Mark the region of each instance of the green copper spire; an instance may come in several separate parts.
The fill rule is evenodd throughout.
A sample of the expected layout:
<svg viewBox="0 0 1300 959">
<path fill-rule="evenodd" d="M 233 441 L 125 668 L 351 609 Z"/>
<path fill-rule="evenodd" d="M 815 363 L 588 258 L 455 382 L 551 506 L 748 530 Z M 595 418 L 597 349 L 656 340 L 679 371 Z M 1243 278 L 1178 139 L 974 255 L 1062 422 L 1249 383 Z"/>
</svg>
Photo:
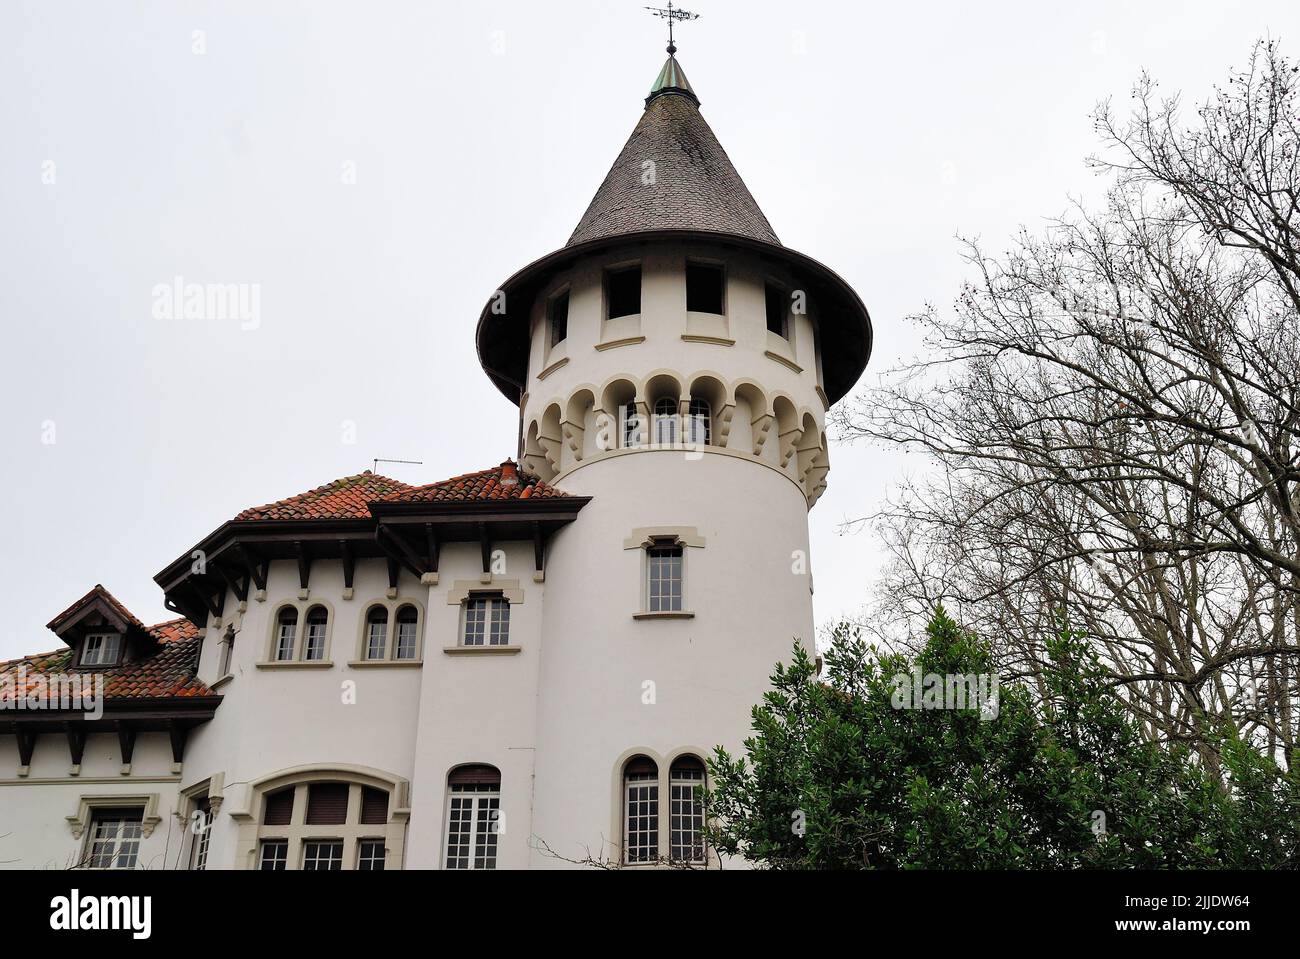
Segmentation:
<svg viewBox="0 0 1300 959">
<path fill-rule="evenodd" d="M 674 92 L 686 95 L 698 105 L 699 101 L 684 72 L 672 53 L 668 58 L 654 83 L 647 99 L 647 103 L 659 95 Z"/>
</svg>

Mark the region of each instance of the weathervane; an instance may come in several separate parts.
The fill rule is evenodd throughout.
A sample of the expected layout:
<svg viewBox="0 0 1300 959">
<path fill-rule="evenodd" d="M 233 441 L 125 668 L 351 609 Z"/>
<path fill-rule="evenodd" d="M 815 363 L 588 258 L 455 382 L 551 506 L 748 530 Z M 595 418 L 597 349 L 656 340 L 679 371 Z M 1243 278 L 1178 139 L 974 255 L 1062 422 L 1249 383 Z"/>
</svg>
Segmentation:
<svg viewBox="0 0 1300 959">
<path fill-rule="evenodd" d="M 666 8 L 650 7 L 644 7 L 655 16 L 667 20 L 669 28 L 669 41 L 667 52 L 671 55 L 675 54 L 676 48 L 673 38 L 673 27 L 675 21 L 686 21 L 698 19 L 700 15 L 682 9 L 674 8 L 673 3 L 669 0 Z"/>
</svg>

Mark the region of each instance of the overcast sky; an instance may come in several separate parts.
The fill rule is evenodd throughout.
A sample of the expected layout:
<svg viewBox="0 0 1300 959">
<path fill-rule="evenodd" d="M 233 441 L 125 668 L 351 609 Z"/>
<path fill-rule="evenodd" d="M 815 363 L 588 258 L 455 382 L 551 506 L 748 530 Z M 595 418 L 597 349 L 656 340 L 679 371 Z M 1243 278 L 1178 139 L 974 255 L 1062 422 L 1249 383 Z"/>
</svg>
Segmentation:
<svg viewBox="0 0 1300 959">
<path fill-rule="evenodd" d="M 472 330 L 485 299 L 514 270 L 564 243 L 636 121 L 664 57 L 664 28 L 635 2 L 124 2 L 0 2 L 0 318 L 3 325 L 0 499 L 6 514 L 0 562 L 0 659 L 57 646 L 43 624 L 99 581 L 148 623 L 170 618 L 151 576 L 236 512 L 370 467 L 374 456 L 424 461 L 380 470 L 407 482 L 428 482 L 496 464 L 515 452 L 516 412 L 478 369 Z M 1100 186 L 1081 162 L 1096 146 L 1087 115 L 1104 96 L 1122 104 L 1141 69 L 1197 101 L 1247 57 L 1252 40 L 1269 33 L 1300 54 L 1295 2 L 864 3 L 687 1 L 703 18 L 679 29 L 679 55 L 709 121 L 784 243 L 826 262 L 859 290 L 875 321 L 875 355 L 863 383 L 916 347 L 903 318 L 929 301 L 949 305 L 965 274 L 955 235 L 982 236 L 995 250 L 1021 223 L 1034 228 Z M 872 448 L 833 448 L 829 489 L 811 515 L 818 624 L 860 608 L 879 552 L 869 534 L 837 535 L 843 520 L 872 511 L 906 463 Z M 258 285 L 259 321 L 159 319 L 154 289 L 179 275 L 189 282 Z"/>
</svg>

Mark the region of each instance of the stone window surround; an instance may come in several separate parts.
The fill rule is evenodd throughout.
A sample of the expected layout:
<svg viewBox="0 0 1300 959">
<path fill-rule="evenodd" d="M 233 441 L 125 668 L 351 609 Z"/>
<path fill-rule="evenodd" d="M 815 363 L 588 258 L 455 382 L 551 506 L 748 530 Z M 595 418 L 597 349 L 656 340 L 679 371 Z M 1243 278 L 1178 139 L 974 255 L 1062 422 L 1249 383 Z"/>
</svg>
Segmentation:
<svg viewBox="0 0 1300 959">
<path fill-rule="evenodd" d="M 673 763 L 683 756 L 691 756 L 706 764 L 705 788 L 712 786 L 707 771 L 707 758 L 712 750 L 689 746 L 675 749 L 663 755 L 652 749 L 636 747 L 624 751 L 614 764 L 611 785 L 611 805 L 612 813 L 611 832 L 613 851 L 612 861 L 623 869 L 677 868 L 668 864 L 671 845 L 670 771 Z M 659 792 L 659 816 L 658 825 L 659 861 L 647 863 L 624 863 L 623 837 L 625 827 L 624 770 L 630 759 L 642 755 L 656 763 Z M 721 862 L 713 848 L 706 845 L 706 862 L 695 866 L 702 869 L 721 868 Z"/>
<path fill-rule="evenodd" d="M 277 668 L 281 669 L 330 668 L 334 665 L 331 657 L 336 611 L 328 601 L 321 599 L 299 600 L 286 600 L 276 605 L 270 618 L 267 640 L 264 646 L 264 659 L 255 665 L 260 669 Z M 321 660 L 306 660 L 302 658 L 306 647 L 307 625 L 306 620 L 308 611 L 319 606 L 327 611 L 324 654 Z M 295 659 L 281 661 L 275 659 L 278 638 L 279 616 L 285 608 L 295 608 L 298 614 L 295 642 Z"/>
<path fill-rule="evenodd" d="M 494 575 L 489 582 L 458 580 L 453 583 L 447 593 L 446 604 L 460 607 L 456 630 L 455 644 L 444 646 L 443 653 L 449 655 L 513 655 L 522 652 L 522 646 L 516 643 L 494 646 L 466 646 L 462 644 L 466 601 L 476 595 L 491 596 L 501 596 L 513 607 L 524 603 L 525 593 L 517 579 L 497 579 Z M 512 629 L 514 624 L 512 615 Z"/>
<path fill-rule="evenodd" d="M 423 660 L 426 619 L 424 606 L 417 599 L 403 598 L 376 599 L 365 603 L 360 619 L 355 657 L 347 664 L 351 667 L 372 668 L 406 668 L 422 666 Z M 417 614 L 416 627 L 417 646 L 415 659 L 395 659 L 397 638 L 396 621 L 398 610 L 408 606 L 414 608 Z M 384 607 L 388 613 L 385 650 L 385 659 L 366 659 L 368 645 L 368 615 L 376 607 Z"/>
<path fill-rule="evenodd" d="M 360 841 L 368 839 L 384 840 L 386 852 L 385 869 L 401 869 L 410 813 L 408 780 L 365 766 L 339 764 L 325 767 L 293 767 L 259 779 L 248 786 L 246 807 L 229 812 L 237 827 L 237 850 L 233 869 L 254 870 L 258 868 L 262 839 L 284 839 L 288 841 L 287 870 L 300 870 L 304 840 L 323 839 L 344 840 L 343 870 L 356 870 Z M 309 825 L 305 823 L 307 790 L 311 783 L 344 782 L 350 786 L 348 823 L 339 825 Z M 262 799 L 267 795 L 289 787 L 296 789 L 293 817 L 290 826 L 261 826 Z M 360 824 L 359 819 L 361 786 L 385 790 L 389 795 L 388 822 L 384 824 Z"/>
<path fill-rule="evenodd" d="M 688 548 L 703 549 L 706 545 L 706 540 L 695 527 L 677 526 L 658 526 L 633 529 L 622 545 L 624 550 L 641 550 L 640 571 L 640 610 L 633 613 L 633 618 L 639 620 L 682 619 L 694 619 L 695 613 L 688 608 L 689 586 L 689 571 Z M 663 544 L 682 546 L 682 610 L 652 612 L 648 610 L 648 549 Z"/>
<path fill-rule="evenodd" d="M 156 793 L 141 794 L 116 794 L 80 795 L 75 813 L 65 817 L 74 839 L 90 841 L 89 827 L 94 813 L 100 810 L 119 809 L 142 809 L 141 831 L 142 839 L 148 839 L 162 818 L 158 813 L 160 794 Z M 89 849 L 82 849 L 82 862 L 88 857 Z"/>
<path fill-rule="evenodd" d="M 183 862 L 192 863 L 194 846 L 199 840 L 199 836 L 192 829 L 193 818 L 200 801 L 206 798 L 209 803 L 209 817 L 206 829 L 210 831 L 217 819 L 224 801 L 224 772 L 218 772 L 201 782 L 180 791 L 178 804 L 173 814 L 178 820 L 183 831 L 182 837 L 188 836 L 188 843 L 183 842 Z"/>
</svg>

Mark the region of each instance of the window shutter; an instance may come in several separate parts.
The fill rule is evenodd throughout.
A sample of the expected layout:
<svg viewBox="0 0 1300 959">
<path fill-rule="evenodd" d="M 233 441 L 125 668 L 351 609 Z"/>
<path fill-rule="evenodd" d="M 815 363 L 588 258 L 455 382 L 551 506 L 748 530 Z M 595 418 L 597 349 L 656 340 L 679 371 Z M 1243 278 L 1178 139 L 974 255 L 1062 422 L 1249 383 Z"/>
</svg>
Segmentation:
<svg viewBox="0 0 1300 959">
<path fill-rule="evenodd" d="M 388 811 L 389 795 L 385 791 L 368 787 L 363 787 L 362 797 L 361 816 L 360 823 L 365 824 L 385 824 L 388 820 Z"/>
<path fill-rule="evenodd" d="M 265 802 L 264 824 L 271 826 L 282 826 L 291 824 L 294 801 L 294 789 L 290 788 L 267 796 Z"/>
<path fill-rule="evenodd" d="M 309 787 L 306 823 L 312 825 L 337 825 L 346 823 L 349 786 L 345 783 L 313 783 Z"/>
<path fill-rule="evenodd" d="M 485 785 L 500 786 L 500 773 L 495 767 L 484 765 L 470 765 L 457 768 L 449 775 L 449 786 L 470 786 Z"/>
</svg>

